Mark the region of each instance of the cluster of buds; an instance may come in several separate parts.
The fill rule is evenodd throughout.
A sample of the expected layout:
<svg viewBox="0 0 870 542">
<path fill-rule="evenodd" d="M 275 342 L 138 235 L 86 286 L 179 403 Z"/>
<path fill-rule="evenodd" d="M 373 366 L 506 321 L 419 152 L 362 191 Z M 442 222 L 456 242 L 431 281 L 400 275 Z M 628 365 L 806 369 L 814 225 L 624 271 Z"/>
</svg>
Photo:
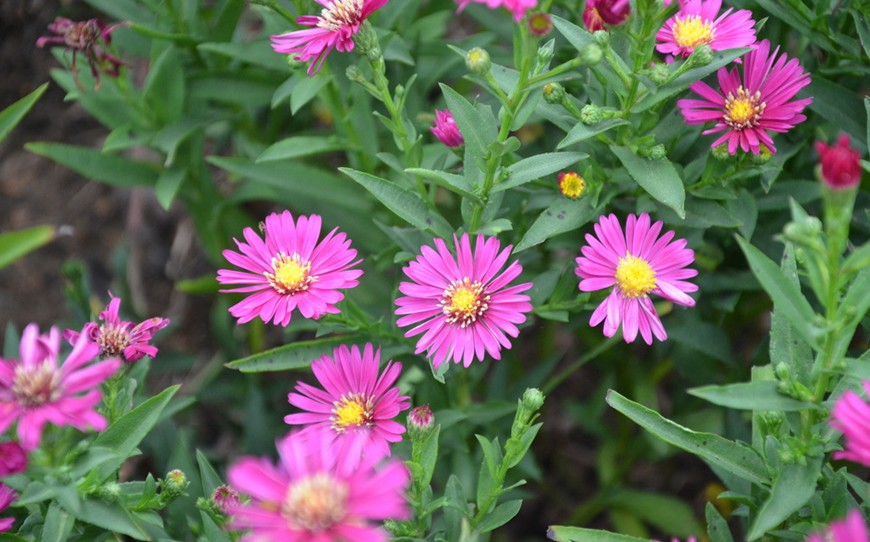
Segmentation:
<svg viewBox="0 0 870 542">
<path fill-rule="evenodd" d="M 123 64 L 121 60 L 106 51 L 103 47 L 111 44 L 111 33 L 118 25 L 109 27 L 97 19 L 76 22 L 65 18 L 58 18 L 48 26 L 49 31 L 53 32 L 55 36 L 43 36 L 37 40 L 36 45 L 41 48 L 53 44 L 64 46 L 67 50 L 72 52 L 72 60 L 71 67 L 77 85 L 81 90 L 76 64 L 77 53 L 84 55 L 88 62 L 92 75 L 96 82 L 96 89 L 101 85 L 100 72 L 112 77 L 117 77 Z"/>
</svg>

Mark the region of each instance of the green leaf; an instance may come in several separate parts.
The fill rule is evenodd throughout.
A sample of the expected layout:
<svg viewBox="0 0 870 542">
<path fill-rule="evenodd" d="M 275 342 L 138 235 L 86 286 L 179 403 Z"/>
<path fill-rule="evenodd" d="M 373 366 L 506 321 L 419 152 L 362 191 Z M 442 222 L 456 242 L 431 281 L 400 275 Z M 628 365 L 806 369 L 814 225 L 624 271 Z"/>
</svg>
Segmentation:
<svg viewBox="0 0 870 542">
<path fill-rule="evenodd" d="M 441 426 L 436 424 L 430 432 L 425 437 L 421 445 L 422 449 L 422 453 L 418 463 L 422 470 L 422 474 L 417 481 L 424 487 L 429 485 L 433 476 L 438 456 L 440 430 Z"/>
<path fill-rule="evenodd" d="M 176 47 L 170 46 L 165 49 L 153 64 L 145 81 L 143 91 L 144 103 L 164 125 L 180 118 L 184 109 L 185 93 L 185 74 L 181 64 L 179 51 Z"/>
<path fill-rule="evenodd" d="M 729 65 L 737 58 L 742 56 L 752 48 L 737 48 L 714 52 L 712 61 L 704 66 L 689 69 L 669 83 L 658 87 L 636 103 L 631 109 L 634 114 L 644 111 L 657 104 L 686 89 L 693 83 L 715 72 L 722 67 Z"/>
<path fill-rule="evenodd" d="M 268 40 L 257 40 L 248 42 L 223 42 L 217 43 L 211 42 L 201 43 L 196 47 L 201 51 L 221 55 L 239 61 L 260 66 L 283 74 L 287 72 L 288 67 L 283 55 L 275 54 Z"/>
<path fill-rule="evenodd" d="M 516 516 L 522 505 L 522 499 L 515 499 L 499 504 L 493 511 L 486 515 L 477 528 L 477 532 L 484 533 L 489 532 L 505 524 Z"/>
<path fill-rule="evenodd" d="M 778 392 L 777 382 L 769 380 L 760 380 L 719 386 L 713 385 L 688 389 L 688 393 L 717 405 L 740 410 L 764 410 L 790 412 L 805 410 L 818 410 L 818 406 L 812 403 L 800 401 L 782 394 Z"/>
<path fill-rule="evenodd" d="M 551 540 L 559 542 L 649 542 L 649 539 L 640 538 L 601 530 L 583 528 L 566 526 L 550 526 L 547 533 L 547 537 Z"/>
<path fill-rule="evenodd" d="M 110 532 L 126 535 L 136 540 L 147 541 L 151 539 L 139 523 L 120 503 L 108 503 L 94 499 L 84 499 L 81 510 L 76 514 L 78 519 L 84 522 L 93 524 Z"/>
<path fill-rule="evenodd" d="M 558 198 L 537 218 L 514 249 L 514 253 L 520 252 L 543 242 L 556 235 L 574 230 L 582 226 L 598 215 L 599 211 L 591 207 L 587 198 L 579 201 L 564 198 Z"/>
<path fill-rule="evenodd" d="M 101 479 L 105 479 L 114 474 L 121 465 L 125 459 L 133 455 L 140 443 L 160 419 L 162 412 L 179 388 L 179 384 L 168 388 L 159 394 L 147 400 L 115 421 L 104 431 L 98 435 L 91 445 L 107 448 L 117 453 L 119 459 L 102 463 L 98 470 Z"/>
<path fill-rule="evenodd" d="M 707 524 L 707 533 L 711 542 L 733 542 L 733 538 L 729 527 L 726 521 L 718 511 L 712 502 L 707 502 L 705 508 L 705 512 Z"/>
<path fill-rule="evenodd" d="M 856 93 L 838 84 L 823 78 L 817 74 L 813 74 L 812 81 L 800 95 L 806 94 L 813 97 L 813 101 L 808 107 L 819 114 L 838 128 L 847 132 L 858 140 L 866 144 L 867 133 L 866 116 L 861 100 Z"/>
<path fill-rule="evenodd" d="M 476 108 L 462 96 L 447 85 L 440 84 L 441 89 L 448 107 L 465 142 L 466 147 L 478 160 L 486 160 L 489 145 L 496 140 L 497 134 L 494 128 L 494 121 L 491 115 L 488 119 Z"/>
<path fill-rule="evenodd" d="M 442 171 L 432 170 L 420 168 L 409 168 L 404 170 L 405 173 L 418 176 L 430 181 L 444 188 L 462 196 L 479 204 L 483 203 L 479 196 L 473 192 L 473 189 L 464 176 L 449 173 Z"/>
<path fill-rule="evenodd" d="M 565 169 L 582 160 L 588 158 L 588 154 L 577 152 L 555 152 L 536 155 L 516 162 L 507 168 L 508 177 L 494 186 L 493 193 L 513 188 L 561 170 Z"/>
<path fill-rule="evenodd" d="M 618 126 L 630 124 L 625 119 L 612 118 L 603 120 L 593 125 L 588 125 L 578 122 L 557 145 L 557 149 L 561 149 L 571 145 L 588 139 L 596 135 L 607 131 Z"/>
<path fill-rule="evenodd" d="M 772 367 L 784 362 L 789 367 L 798 381 L 806 385 L 811 385 L 810 375 L 813 363 L 813 356 L 812 351 L 804 340 L 798 335 L 781 308 L 775 302 L 771 318 L 770 343 L 769 353 Z M 799 288 L 799 282 L 796 259 L 793 245 L 788 243 L 783 254 L 781 269 L 788 280 L 793 284 L 795 288 Z"/>
<path fill-rule="evenodd" d="M 44 93 L 49 83 L 44 83 L 32 92 L 4 109 L 0 114 L 0 141 L 1 143 L 19 123 Z"/>
<path fill-rule="evenodd" d="M 0 270 L 27 254 L 45 245 L 54 239 L 56 234 L 55 227 L 46 225 L 19 230 L 0 233 Z"/>
<path fill-rule="evenodd" d="M 763 503 L 749 529 L 748 538 L 750 542 L 760 538 L 783 522 L 792 514 L 804 506 L 815 493 L 818 479 L 821 471 L 822 457 L 806 458 L 806 465 L 794 464 L 788 464 L 784 466 L 774 482 L 768 499 Z"/>
<path fill-rule="evenodd" d="M 348 142 L 335 136 L 324 137 L 320 136 L 295 136 L 278 141 L 264 150 L 256 160 L 257 163 L 278 160 L 283 160 L 342 150 L 353 150 Z"/>
<path fill-rule="evenodd" d="M 238 370 L 242 372 L 258 372 L 290 370 L 309 367 L 312 361 L 326 354 L 331 354 L 336 346 L 343 344 L 350 344 L 357 340 L 358 336 L 346 335 L 305 341 L 298 341 L 227 363 L 226 367 Z"/>
<path fill-rule="evenodd" d="M 188 171 L 184 168 L 171 168 L 165 170 L 158 178 L 155 187 L 155 195 L 159 203 L 165 210 L 169 209 L 186 177 Z"/>
<path fill-rule="evenodd" d="M 800 337 L 813 347 L 817 346 L 817 337 L 819 333 L 813 323 L 815 316 L 812 308 L 798 287 L 788 279 L 780 267 L 742 237 L 737 236 L 738 242 L 747 258 L 751 270 L 772 299 L 775 305 L 794 327 Z"/>
<path fill-rule="evenodd" d="M 453 229 L 446 220 L 434 211 L 427 207 L 425 203 L 416 193 L 385 179 L 348 168 L 338 168 L 341 172 L 347 175 L 365 188 L 390 210 L 413 226 L 445 238 L 453 233 Z"/>
<path fill-rule="evenodd" d="M 666 159 L 656 160 L 650 160 L 639 156 L 629 149 L 611 144 L 610 149 L 619 159 L 636 182 L 654 198 L 675 211 L 680 218 L 685 218 L 685 192 L 683 181 L 670 161 Z"/>
<path fill-rule="evenodd" d="M 123 157 L 105 154 L 97 150 L 87 147 L 45 142 L 33 142 L 25 145 L 26 150 L 48 158 L 66 166 L 85 177 L 103 182 L 112 185 L 125 187 L 140 186 L 147 186 L 152 187 L 156 184 L 160 170 L 156 165 L 132 160 Z"/>
<path fill-rule="evenodd" d="M 304 77 L 296 83 L 290 96 L 290 103 L 291 113 L 295 115 L 303 106 L 318 95 L 321 91 L 332 79 L 331 75 L 323 74 L 319 74 L 313 77 Z"/>
<path fill-rule="evenodd" d="M 606 509 L 616 509 L 628 512 L 661 530 L 677 536 L 686 537 L 696 534 L 701 531 L 702 527 L 695 518 L 693 508 L 684 501 L 678 498 L 659 493 L 626 489 L 614 489 L 605 499 Z"/>
<path fill-rule="evenodd" d="M 196 458 L 200 473 L 200 477 L 202 485 L 202 493 L 206 498 L 210 498 L 215 489 L 223 484 L 223 481 L 205 456 L 200 450 L 196 450 Z"/>
<path fill-rule="evenodd" d="M 658 413 L 626 398 L 613 390 L 608 390 L 606 400 L 608 404 L 660 439 L 697 456 L 754 484 L 767 484 L 770 480 L 765 464 L 754 449 L 744 444 L 732 441 L 711 433 L 695 432 L 663 417 Z"/>
<path fill-rule="evenodd" d="M 577 51 L 581 51 L 590 44 L 595 42 L 594 37 L 584 28 L 582 28 L 560 17 L 553 15 L 552 20 L 556 29 L 574 46 Z M 622 95 L 626 90 L 624 82 L 607 62 L 601 62 L 591 68 L 594 71 L 605 79 L 608 87 L 615 92 Z M 619 55 L 615 54 L 616 59 L 624 73 L 630 73 L 631 69 Z"/>
<path fill-rule="evenodd" d="M 67 512 L 63 511 L 57 502 L 52 502 L 45 517 L 45 521 L 40 538 L 41 542 L 65 542 L 68 538 L 75 523 L 75 518 Z"/>
</svg>

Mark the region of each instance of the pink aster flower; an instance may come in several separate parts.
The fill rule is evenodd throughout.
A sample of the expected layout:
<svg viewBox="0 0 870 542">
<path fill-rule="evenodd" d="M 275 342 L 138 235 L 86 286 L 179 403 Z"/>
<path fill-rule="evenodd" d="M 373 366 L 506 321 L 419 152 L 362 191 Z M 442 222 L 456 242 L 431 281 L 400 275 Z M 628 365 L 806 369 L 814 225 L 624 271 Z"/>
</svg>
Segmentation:
<svg viewBox="0 0 870 542">
<path fill-rule="evenodd" d="M 820 158 L 820 167 L 822 180 L 828 187 L 839 190 L 852 188 L 860 184 L 862 172 L 860 161 L 861 155 L 860 151 L 851 147 L 850 139 L 847 134 L 842 134 L 836 144 L 829 146 L 825 143 L 820 141 L 816 142 L 815 146 Z"/>
<path fill-rule="evenodd" d="M 339 290 L 356 287 L 363 271 L 350 268 L 358 263 L 356 250 L 350 248 L 351 241 L 334 229 L 318 242 L 321 231 L 321 216 L 299 216 L 296 221 L 288 210 L 280 214 L 270 214 L 261 226 L 266 238 L 262 240 L 251 227 L 242 230 L 246 242 L 235 241 L 240 251 L 224 250 L 223 255 L 232 264 L 244 270 L 218 270 L 217 280 L 223 285 L 241 285 L 220 292 L 254 293 L 228 309 L 241 325 L 256 318 L 286 327 L 290 323 L 293 310 L 297 308 L 304 318 L 318 319 L 325 314 L 336 314 L 340 312 L 335 305 L 345 297 Z"/>
<path fill-rule="evenodd" d="M 830 425 L 843 433 L 846 443 L 845 450 L 834 453 L 834 459 L 844 459 L 870 466 L 870 406 L 855 393 L 851 391 L 845 391 L 836 401 L 831 413 Z M 864 381 L 863 385 L 868 394 L 870 394 L 870 381 Z"/>
<path fill-rule="evenodd" d="M 26 470 L 28 462 L 27 452 L 16 442 L 5 442 L 0 444 L 0 477 L 7 476 L 20 473 Z"/>
<path fill-rule="evenodd" d="M 423 334 L 416 344 L 416 354 L 427 352 L 435 367 L 450 359 L 467 367 L 476 359 L 482 361 L 487 353 L 497 361 L 501 356 L 501 348 L 512 348 L 508 336 L 515 338 L 520 334 L 517 325 L 526 321 L 525 313 L 532 310 L 529 296 L 520 293 L 532 288 L 532 282 L 508 287 L 509 283 L 520 275 L 522 267 L 516 260 L 500 273 L 510 255 L 511 245 L 502 250 L 497 238 L 478 235 L 473 253 L 468 233 L 459 238 L 454 237 L 456 256 L 450 253 L 443 239 L 435 239 L 435 250 L 428 246 L 421 247 L 421 255 L 402 270 L 413 282 L 401 282 L 398 289 L 406 296 L 398 298 L 396 314 L 402 316 L 397 322 L 400 327 L 415 326 L 404 334 L 408 337 Z"/>
<path fill-rule="evenodd" d="M 399 388 L 393 385 L 401 373 L 402 364 L 389 362 L 379 376 L 380 349 L 374 350 L 373 345 L 367 342 L 361 354 L 359 347 L 342 345 L 335 349 L 332 357 L 325 355 L 311 364 L 312 371 L 324 390 L 299 382 L 295 385 L 297 393 L 288 394 L 289 403 L 306 412 L 287 415 L 284 419 L 286 423 L 293 425 L 311 424 L 306 430 L 316 428 L 328 428 L 340 447 L 348 449 L 348 456 L 372 455 L 382 457 L 390 455 L 390 443 L 400 442 L 405 431 L 404 426 L 393 420 L 400 412 L 410 407 L 409 397 L 400 395 Z"/>
<path fill-rule="evenodd" d="M 436 117 L 434 125 L 430 129 L 437 139 L 450 148 L 457 148 L 464 145 L 464 140 L 452 115 L 449 110 L 435 110 Z"/>
<path fill-rule="evenodd" d="M 314 28 L 299 30 L 280 35 L 271 36 L 272 46 L 275 51 L 284 54 L 294 54 L 294 60 L 305 62 L 314 59 L 307 71 L 309 76 L 317 73 L 328 55 L 333 49 L 343 52 L 350 52 L 355 48 L 353 38 L 359 30 L 361 23 L 375 11 L 387 4 L 387 0 L 316 0 L 324 7 L 319 16 L 302 16 L 297 18 L 297 24 Z"/>
<path fill-rule="evenodd" d="M 17 496 L 13 490 L 0 482 L 0 513 L 5 511 L 13 501 L 17 499 Z M 5 532 L 10 530 L 14 522 L 14 518 L 0 518 L 0 533 Z"/>
<path fill-rule="evenodd" d="M 784 54 L 777 56 L 778 48 L 771 53 L 768 40 L 764 40 L 744 57 L 742 83 L 737 67 L 729 72 L 725 67 L 718 69 L 719 88 L 718 92 L 702 81 L 695 82 L 689 88 L 703 99 L 682 99 L 677 102 L 687 124 L 701 124 L 711 121 L 716 122 L 713 127 L 703 132 L 705 135 L 724 131 L 725 133 L 712 143 L 711 148 L 727 142 L 729 153 L 734 155 L 738 146 L 745 152 L 759 154 L 762 143 L 773 153 L 777 152 L 769 132 L 784 133 L 807 118 L 801 112 L 813 99 L 809 98 L 790 101 L 801 89 L 810 83 L 810 78 L 796 59 L 790 59 Z"/>
<path fill-rule="evenodd" d="M 614 25 L 618 25 L 624 22 L 630 13 L 630 4 L 628 0 L 587 0 L 582 18 L 585 26 L 589 32 L 593 32 L 606 29 L 605 24 Z"/>
<path fill-rule="evenodd" d="M 830 527 L 823 532 L 810 535 L 805 542 L 870 542 L 865 521 L 859 509 L 851 509 L 844 520 L 831 523 Z"/>
<path fill-rule="evenodd" d="M 335 541 L 380 542 L 388 540 L 387 533 L 373 524 L 387 519 L 398 520 L 408 518 L 408 509 L 403 495 L 410 479 L 407 471 L 400 461 L 390 460 L 378 467 L 378 461 L 371 456 L 364 457 L 361 463 L 330 445 L 332 437 L 323 431 L 292 433 L 277 443 L 279 461 L 277 465 L 264 458 L 244 457 L 228 469 L 229 482 L 242 493 L 251 495 L 251 502 L 247 505 L 230 505 L 231 528 L 250 530 L 240 542 L 330 542 Z"/>
<path fill-rule="evenodd" d="M 80 337 L 65 361 L 59 366 L 61 335 L 57 328 L 52 328 L 49 335 L 40 336 L 36 324 L 30 324 L 24 329 L 20 344 L 20 361 L 0 358 L 0 434 L 18 420 L 17 431 L 19 441 L 25 450 L 32 450 L 39 446 L 44 426 L 47 422 L 57 426 L 70 425 L 80 430 L 91 428 L 101 432 L 107 425 L 106 419 L 95 411 L 95 407 L 102 400 L 99 385 L 118 370 L 122 362 L 117 359 L 111 359 L 88 365 L 99 353 L 99 347 L 85 336 Z"/>
<path fill-rule="evenodd" d="M 682 280 L 696 276 L 697 271 L 685 267 L 694 261 L 694 252 L 686 248 L 687 240 L 681 239 L 671 242 L 675 232 L 669 231 L 660 237 L 662 221 L 650 225 L 650 216 L 644 212 L 639 218 L 632 214 L 628 216 L 624 235 L 616 215 L 602 216 L 594 227 L 596 236 L 586 234 L 587 245 L 581 248 L 582 256 L 576 259 L 577 266 L 575 273 L 582 279 L 579 285 L 580 291 L 589 292 L 613 287 L 610 294 L 591 315 L 590 325 L 595 326 L 604 321 L 604 336 L 613 337 L 622 324 L 623 339 L 629 343 L 635 340 L 639 331 L 646 344 L 652 344 L 653 335 L 660 340 L 666 340 L 667 335 L 648 294 L 653 293 L 675 303 L 692 307 L 696 302 L 686 293 L 697 291 L 697 285 Z"/>
<path fill-rule="evenodd" d="M 513 13 L 514 21 L 519 21 L 523 19 L 527 10 L 537 7 L 537 0 L 456 0 L 460 4 L 456 12 L 461 12 L 469 4 L 473 1 L 476 3 L 485 4 L 491 9 L 495 9 L 502 7 Z"/>
<path fill-rule="evenodd" d="M 695 47 L 706 44 L 714 51 L 751 46 L 756 42 L 754 27 L 755 23 L 749 10 L 740 10 L 732 14 L 733 9 L 729 8 L 722 15 L 717 17 L 722 4 L 722 0 L 680 0 L 680 11 L 666 21 L 656 36 L 658 43 L 655 48 L 661 53 L 686 58 L 691 55 Z"/>
<path fill-rule="evenodd" d="M 65 330 L 63 337 L 71 344 L 75 344 L 82 334 L 100 346 L 100 357 L 105 358 L 120 358 L 129 363 L 137 361 L 146 355 L 153 358 L 157 355 L 159 349 L 149 344 L 155 333 L 169 324 L 169 319 L 157 317 L 151 318 L 138 324 L 121 320 L 119 314 L 121 298 L 112 296 L 110 291 L 111 302 L 99 315 L 99 319 L 105 323 L 88 322 L 80 333 L 71 329 Z"/>
</svg>

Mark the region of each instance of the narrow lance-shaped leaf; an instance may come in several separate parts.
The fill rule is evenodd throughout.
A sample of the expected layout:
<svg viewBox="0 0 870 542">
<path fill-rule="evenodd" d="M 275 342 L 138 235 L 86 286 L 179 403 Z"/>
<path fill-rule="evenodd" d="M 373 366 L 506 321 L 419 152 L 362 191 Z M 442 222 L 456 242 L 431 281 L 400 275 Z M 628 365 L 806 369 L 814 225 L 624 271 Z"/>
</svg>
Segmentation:
<svg viewBox="0 0 870 542">
<path fill-rule="evenodd" d="M 508 177 L 494 186 L 493 191 L 496 192 L 513 188 L 565 169 L 582 160 L 588 158 L 588 154 L 576 152 L 556 152 L 552 153 L 545 153 L 527 158 L 513 164 L 507 168 Z"/>
<path fill-rule="evenodd" d="M 11 231 L 0 234 L 0 269 L 2 269 L 18 259 L 50 242 L 55 236 L 55 230 L 53 226 L 38 226 L 22 230 Z"/>
<path fill-rule="evenodd" d="M 641 157 L 628 148 L 611 144 L 610 149 L 619 159 L 628 171 L 632 178 L 652 197 L 674 210 L 680 218 L 685 218 L 685 192 L 683 181 L 670 161 L 666 159 L 653 160 Z"/>
<path fill-rule="evenodd" d="M 783 467 L 779 475 L 774 482 L 770 495 L 761 507 L 750 528 L 748 536 L 749 541 L 757 540 L 786 520 L 789 516 L 801 508 L 813 497 L 823 462 L 821 457 L 807 458 L 805 465 L 795 464 L 788 464 Z"/>
<path fill-rule="evenodd" d="M 303 368 L 307 368 L 313 360 L 317 359 L 326 354 L 331 354 L 336 346 L 343 344 L 353 344 L 359 337 L 343 335 L 334 337 L 304 341 L 298 341 L 227 363 L 228 368 L 236 369 L 242 372 L 257 372 L 282 371 Z"/>
<path fill-rule="evenodd" d="M 48 83 L 44 83 L 34 91 L 4 109 L 0 114 L 0 142 L 2 142 L 8 135 L 19 123 L 47 89 Z"/>
</svg>

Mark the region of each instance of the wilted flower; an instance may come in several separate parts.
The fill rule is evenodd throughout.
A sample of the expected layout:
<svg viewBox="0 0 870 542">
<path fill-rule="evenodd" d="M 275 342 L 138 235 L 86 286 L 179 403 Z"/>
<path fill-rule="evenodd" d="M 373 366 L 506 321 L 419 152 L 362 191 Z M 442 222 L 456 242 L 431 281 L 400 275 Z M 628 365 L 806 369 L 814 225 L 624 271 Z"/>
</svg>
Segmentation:
<svg viewBox="0 0 870 542">
<path fill-rule="evenodd" d="M 860 184 L 862 172 L 860 161 L 862 156 L 859 151 L 851 147 L 850 140 L 848 134 L 842 134 L 835 145 L 827 146 L 823 141 L 816 142 L 815 147 L 820 157 L 821 176 L 824 183 L 828 186 L 835 189 L 848 189 Z"/>
<path fill-rule="evenodd" d="M 98 19 L 76 22 L 69 19 L 58 17 L 47 28 L 56 35 L 40 37 L 35 44 L 41 48 L 49 44 L 64 45 L 72 54 L 71 68 L 77 85 L 81 89 L 76 64 L 77 53 L 81 53 L 86 57 L 92 74 L 96 81 L 96 88 L 100 87 L 100 71 L 111 77 L 117 77 L 123 62 L 105 50 L 99 43 L 108 46 L 111 42 L 111 33 L 117 26 L 108 27 Z"/>
<path fill-rule="evenodd" d="M 13 490 L 0 482 L 0 513 L 4 512 L 14 500 L 16 500 L 17 496 Z M 10 530 L 14 522 L 14 518 L 0 518 L 0 533 Z"/>
<path fill-rule="evenodd" d="M 575 172 L 571 171 L 558 173 L 558 177 L 559 187 L 562 194 L 566 197 L 573 199 L 579 198 L 585 190 L 586 184 L 584 179 Z"/>
<path fill-rule="evenodd" d="M 653 293 L 680 305 L 693 306 L 696 302 L 686 293 L 697 291 L 697 286 L 684 280 L 695 276 L 697 271 L 685 267 L 694 262 L 694 251 L 686 248 L 686 239 L 681 239 L 671 242 L 675 232 L 669 231 L 659 237 L 663 223 L 659 221 L 651 225 L 649 214 L 643 213 L 639 218 L 632 214 L 627 217 L 625 233 L 615 215 L 602 216 L 594 228 L 596 236 L 586 234 L 587 246 L 581 247 L 582 256 L 576 259 L 577 266 L 575 273 L 582 279 L 579 285 L 580 291 L 589 292 L 612 287 L 610 295 L 601 303 L 591 316 L 590 325 L 595 326 L 604 321 L 604 334 L 608 337 L 614 336 L 621 324 L 625 342 L 634 342 L 639 331 L 646 344 L 652 344 L 652 336 L 664 341 L 667 337 L 649 294 Z"/>
<path fill-rule="evenodd" d="M 729 8 L 722 15 L 717 17 L 723 0 L 681 0 L 679 12 L 666 21 L 656 36 L 658 43 L 655 48 L 661 53 L 686 58 L 700 45 L 708 45 L 712 51 L 751 46 L 756 42 L 754 23 L 750 10 L 740 10 L 732 14 L 733 8 Z"/>
<path fill-rule="evenodd" d="M 611 25 L 618 25 L 625 21 L 630 12 L 630 4 L 628 0 L 587 0 L 586 6 L 582 16 L 584 24 L 589 32 L 593 32 L 601 30 L 605 30 L 605 23 Z"/>
<path fill-rule="evenodd" d="M 337 227 L 318 242 L 321 231 L 321 219 L 320 215 L 300 216 L 295 220 L 289 211 L 268 215 L 261 227 L 264 231 L 265 239 L 260 238 L 252 228 L 244 228 L 243 233 L 246 242 L 235 241 L 240 251 L 224 250 L 223 255 L 231 264 L 241 267 L 243 271 L 220 269 L 216 279 L 223 285 L 241 285 L 220 292 L 253 293 L 230 308 L 229 312 L 242 324 L 259 317 L 263 322 L 286 326 L 290 323 L 293 310 L 297 308 L 304 318 L 319 319 L 322 315 L 340 313 L 335 305 L 345 297 L 341 290 L 357 286 L 363 271 L 350 268 L 358 263 L 356 250 L 350 248 L 351 243 L 343 233 L 337 233 Z"/>
<path fill-rule="evenodd" d="M 57 426 L 70 425 L 80 430 L 91 428 L 101 432 L 107 425 L 107 420 L 94 409 L 101 400 L 100 384 L 114 374 L 123 363 L 116 358 L 86 365 L 99 354 L 99 347 L 85 336 L 81 336 L 64 362 L 59 364 L 61 334 L 57 328 L 52 328 L 48 336 L 40 336 L 37 324 L 30 324 L 24 329 L 20 344 L 20 361 L 0 358 L 0 434 L 17 421 L 17 432 L 19 441 L 25 450 L 32 450 L 39 446 L 44 426 L 47 422 Z"/>
<path fill-rule="evenodd" d="M 0 444 L 0 477 L 12 475 L 25 471 L 28 463 L 28 459 L 26 451 L 16 442 L 5 442 Z"/>
<path fill-rule="evenodd" d="M 232 528 L 251 530 L 241 538 L 241 542 L 281 541 L 286 542 L 331 542 L 346 541 L 385 542 L 388 538 L 387 533 L 373 524 L 389 519 L 406 519 L 409 511 L 403 494 L 411 478 L 401 461 L 390 460 L 378 467 L 378 461 L 371 456 L 360 459 L 346 456 L 346 450 L 330 446 L 331 436 L 321 430 L 304 434 L 292 433 L 277 443 L 279 461 L 277 465 L 264 458 L 244 457 L 228 469 L 228 481 L 241 492 L 251 496 L 251 503 L 247 505 L 238 504 L 229 507 Z"/>
<path fill-rule="evenodd" d="M 844 435 L 846 443 L 845 450 L 833 453 L 835 459 L 844 459 L 870 466 L 870 406 L 855 393 L 851 391 L 846 391 L 837 399 L 832 410 L 830 424 Z M 863 385 L 865 390 L 870 394 L 870 381 L 864 380 Z"/>
<path fill-rule="evenodd" d="M 349 458 L 363 455 L 381 457 L 390 455 L 390 444 L 401 441 L 406 428 L 392 419 L 410 407 L 409 397 L 400 395 L 399 388 L 394 385 L 401 372 L 402 364 L 389 362 L 379 375 L 380 350 L 375 350 L 369 342 L 360 353 L 359 347 L 342 345 L 334 350 L 332 357 L 325 355 L 311 364 L 312 371 L 324 390 L 299 382 L 295 385 L 297 393 L 288 394 L 289 403 L 306 412 L 287 415 L 283 420 L 290 425 L 309 425 L 309 429 L 326 428 L 340 448 L 348 449 Z"/>
<path fill-rule="evenodd" d="M 725 67 L 719 69 L 718 74 L 720 89 L 719 93 L 702 81 L 694 82 L 689 88 L 703 99 L 682 99 L 677 102 L 687 124 L 701 124 L 712 121 L 716 123 L 714 127 L 704 131 L 704 135 L 725 131 L 723 135 L 712 143 L 711 148 L 727 141 L 729 154 L 734 155 L 738 146 L 745 152 L 759 153 L 761 144 L 766 145 L 773 154 L 776 150 L 768 131 L 784 133 L 807 118 L 801 113 L 806 106 L 812 102 L 812 98 L 789 101 L 804 87 L 810 83 L 809 73 L 805 72 L 796 59 L 790 59 L 784 54 L 777 57 L 778 48 L 771 53 L 768 40 L 762 40 L 756 48 L 745 55 L 743 67 L 743 84 L 736 68 L 729 72 Z"/>
<path fill-rule="evenodd" d="M 449 110 L 435 110 L 436 117 L 434 126 L 430 128 L 431 132 L 445 145 L 451 148 L 458 148 L 464 144 L 464 140 L 452 115 Z"/>
<path fill-rule="evenodd" d="M 551 16 L 547 13 L 543 12 L 537 12 L 529 16 L 528 25 L 529 31 L 533 36 L 540 37 L 546 36 L 548 34 L 552 31 L 553 25 Z"/>
<path fill-rule="evenodd" d="M 294 31 L 284 34 L 271 36 L 272 46 L 276 52 L 295 55 L 295 60 L 305 62 L 314 59 L 307 71 L 308 75 L 313 75 L 318 72 L 329 53 L 334 49 L 343 52 L 351 52 L 354 48 L 353 36 L 358 33 L 361 23 L 375 11 L 386 4 L 388 0 L 316 0 L 324 7 L 319 16 L 306 15 L 297 18 L 297 24 L 314 28 Z"/>
<path fill-rule="evenodd" d="M 501 359 L 500 349 L 512 347 L 508 336 L 516 338 L 520 330 L 515 326 L 526 321 L 525 313 L 532 309 L 529 296 L 520 293 L 532 288 L 532 282 L 508 287 L 509 283 L 521 274 L 522 268 L 516 260 L 499 274 L 510 255 L 511 245 L 502 250 L 497 238 L 478 235 L 473 253 L 468 233 L 458 239 L 454 237 L 456 256 L 450 253 L 443 239 L 434 239 L 436 249 L 426 246 L 421 247 L 421 255 L 402 270 L 412 282 L 400 282 L 399 289 L 405 296 L 397 298 L 398 327 L 415 326 L 405 333 L 406 337 L 424 334 L 417 342 L 415 353 L 427 352 L 436 368 L 445 360 L 461 361 L 467 368 L 475 358 L 482 361 L 487 353 L 495 359 Z"/>
<path fill-rule="evenodd" d="M 64 330 L 64 338 L 71 344 L 76 344 L 81 334 L 100 346 L 100 356 L 104 358 L 117 357 L 131 363 L 137 361 L 146 355 L 153 358 L 157 355 L 159 349 L 149 344 L 155 333 L 169 324 L 169 319 L 158 317 L 148 319 L 138 324 L 121 320 L 119 314 L 121 298 L 113 297 L 110 292 L 111 302 L 99 315 L 99 319 L 105 323 L 101 324 L 93 322 L 86 324 L 81 333 L 71 329 Z"/>
<path fill-rule="evenodd" d="M 831 523 L 830 527 L 824 532 L 810 535 L 805 542 L 866 542 L 870 541 L 868 535 L 866 523 L 859 509 L 852 509 L 848 513 L 845 519 L 841 521 Z"/>
</svg>

